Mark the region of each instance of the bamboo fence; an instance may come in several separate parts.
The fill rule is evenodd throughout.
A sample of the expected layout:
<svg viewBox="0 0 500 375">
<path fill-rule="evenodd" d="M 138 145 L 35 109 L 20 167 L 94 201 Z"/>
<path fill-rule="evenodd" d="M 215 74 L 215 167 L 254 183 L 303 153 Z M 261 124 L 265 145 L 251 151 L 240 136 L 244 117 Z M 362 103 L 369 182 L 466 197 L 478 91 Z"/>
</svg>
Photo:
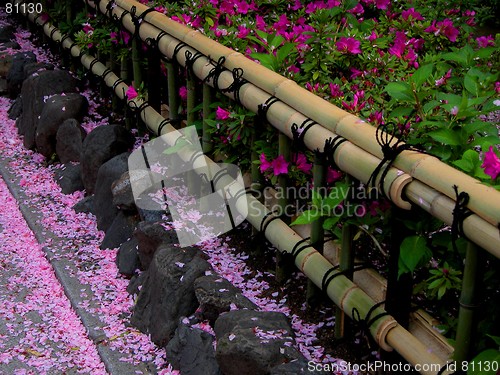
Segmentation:
<svg viewBox="0 0 500 375">
<path fill-rule="evenodd" d="M 193 30 L 176 22 L 157 12 L 147 12 L 146 6 L 131 0 L 102 1 L 87 1 L 86 4 L 111 17 L 118 17 L 126 29 L 143 40 L 156 40 L 159 52 L 167 58 L 186 66 L 186 52 L 203 54 L 192 65 L 192 71 L 198 79 L 205 80 L 215 66 L 211 62 L 224 56 L 226 69 L 218 76 L 217 89 L 227 88 L 236 81 L 232 70 L 243 67 L 245 83 L 238 88 L 236 93 L 224 93 L 232 99 L 239 98 L 243 106 L 257 113 L 260 105 L 275 97 L 280 100 L 268 108 L 267 121 L 287 137 L 293 139 L 292 126 L 310 119 L 317 121 L 304 135 L 304 144 L 310 149 L 324 151 L 325 140 L 340 135 L 348 139 L 335 149 L 334 160 L 338 167 L 355 178 L 366 183 L 383 158 L 380 148 L 375 139 L 375 129 L 358 118 L 326 102 L 288 80 Z M 389 170 L 382 186 L 387 197 L 400 208 L 408 210 L 412 202 L 446 223 L 452 224 L 455 204 L 453 187 L 447 185 L 452 181 L 471 196 L 469 207 L 476 213 L 463 221 L 463 230 L 469 240 L 500 258 L 500 237 L 496 226 L 500 219 L 500 194 L 430 156 L 410 151 L 404 151 Z M 370 328 L 370 332 L 380 347 L 387 351 L 394 349 L 412 365 L 428 364 L 420 373 L 433 374 L 446 363 L 431 352 L 388 314 L 377 318 Z M 245 199 L 236 199 L 236 207 L 239 212 L 248 212 L 247 220 L 257 229 L 265 222 L 270 222 L 264 236 L 281 252 L 289 252 L 300 244 L 310 245 L 281 219 L 269 220 L 270 211 L 250 195 Z M 331 300 L 352 319 L 356 310 L 364 319 L 384 313 L 383 309 L 347 277 L 343 275 L 334 278 L 325 290 Z M 128 85 L 94 57 L 84 54 L 70 38 L 61 34 L 54 26 L 42 21 L 37 14 L 25 14 L 31 21 L 43 26 L 44 33 L 57 41 L 94 74 L 103 77 L 105 82 L 119 98 L 124 99 Z M 326 276 L 336 273 L 326 258 L 312 246 L 307 246 L 296 257 L 295 264 L 320 289 Z M 182 135 L 153 108 L 141 100 L 127 101 L 130 108 L 141 108 L 140 117 L 151 130 L 164 138 L 171 147 Z M 227 175 L 216 182 L 226 195 L 235 196 L 245 189 Z M 174 82 L 169 80 L 169 97 L 170 117 L 174 119 L 178 105 Z M 210 158 L 194 158 L 193 167 L 199 172 L 209 165 L 212 172 L 220 169 Z M 215 86 L 212 79 L 203 88 L 204 109 L 213 96 L 210 86 Z M 178 152 L 184 161 L 191 161 L 192 148 L 186 146 Z M 204 152 L 211 147 L 203 134 Z M 320 241 L 320 236 L 311 234 L 311 242 Z M 319 167 L 314 180 L 325 172 Z M 169 64 L 169 79 L 175 68 Z M 193 100 L 188 97 L 188 104 L 192 108 Z M 140 28 L 136 31 L 138 16 Z M 464 298 L 473 292 L 473 287 Z M 157 133 L 161 124 L 162 132 Z"/>
</svg>

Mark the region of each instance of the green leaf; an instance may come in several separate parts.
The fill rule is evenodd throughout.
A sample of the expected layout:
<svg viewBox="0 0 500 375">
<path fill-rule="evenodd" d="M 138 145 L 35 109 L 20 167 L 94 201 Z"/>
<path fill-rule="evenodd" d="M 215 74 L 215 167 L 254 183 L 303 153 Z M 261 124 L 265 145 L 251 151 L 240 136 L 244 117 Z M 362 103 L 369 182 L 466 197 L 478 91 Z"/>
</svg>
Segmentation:
<svg viewBox="0 0 500 375">
<path fill-rule="evenodd" d="M 323 224 L 323 228 L 327 230 L 331 230 L 334 227 L 336 227 L 336 225 L 340 219 L 342 217 L 340 216 L 334 216 L 336 217 L 331 217 L 326 219 Z"/>
<path fill-rule="evenodd" d="M 483 130 L 492 125 L 490 123 L 483 121 L 479 120 L 471 123 L 466 124 L 463 128 L 466 132 L 469 136 L 470 135 L 478 131 L 479 131 Z"/>
<path fill-rule="evenodd" d="M 479 96 L 479 86 L 477 82 L 477 77 L 467 74 L 464 78 L 464 87 L 467 91 L 473 95 L 478 96 Z"/>
<path fill-rule="evenodd" d="M 347 11 L 352 9 L 356 7 L 358 3 L 358 1 L 356 0 L 346 0 L 343 7 L 344 11 Z"/>
<path fill-rule="evenodd" d="M 271 70 L 275 71 L 275 70 L 274 66 L 276 61 L 276 57 L 273 55 L 268 54 L 264 53 L 251 53 L 249 56 L 261 62 L 261 66 L 262 65 Z"/>
<path fill-rule="evenodd" d="M 439 130 L 432 131 L 428 133 L 429 136 L 434 139 L 446 145 L 455 146 L 459 145 L 461 144 L 461 140 L 459 134 L 458 134 L 454 131 L 450 129 L 437 129 Z"/>
<path fill-rule="evenodd" d="M 277 56 L 278 62 L 282 62 L 288 57 L 291 52 L 295 47 L 295 44 L 293 43 L 287 43 L 280 48 L 279 48 L 277 52 Z"/>
<path fill-rule="evenodd" d="M 496 336 L 491 336 L 493 335 L 486 334 L 486 336 L 487 336 L 494 340 L 495 343 L 500 346 L 500 337 Z"/>
<path fill-rule="evenodd" d="M 494 375 L 497 373 L 500 360 L 500 351 L 493 349 L 488 349 L 478 354 L 468 365 L 467 375 Z M 489 365 L 487 368 L 487 364 Z"/>
<path fill-rule="evenodd" d="M 322 197 L 319 193 L 314 190 L 312 192 L 312 202 L 316 209 L 317 207 L 317 209 L 321 208 L 322 204 Z"/>
<path fill-rule="evenodd" d="M 463 153 L 461 160 L 457 160 L 452 163 L 457 166 L 463 170 L 468 173 L 475 171 L 476 167 L 480 163 L 479 159 L 479 155 L 476 151 L 472 150 L 468 150 Z"/>
<path fill-rule="evenodd" d="M 432 73 L 434 68 L 434 64 L 429 64 L 418 68 L 411 76 L 411 81 L 416 84 L 414 85 L 417 89 L 421 87 L 423 83 L 425 83 Z"/>
<path fill-rule="evenodd" d="M 190 143 L 184 138 L 182 138 L 178 141 L 176 141 L 176 143 L 174 146 L 170 147 L 164 151 L 162 152 L 165 154 L 172 154 L 177 152 Z"/>
<path fill-rule="evenodd" d="M 426 254 L 427 250 L 429 250 L 426 244 L 426 240 L 420 236 L 411 236 L 404 239 L 400 247 L 400 257 L 404 263 L 412 273 L 422 257 Z"/>
<path fill-rule="evenodd" d="M 295 225 L 308 224 L 313 222 L 318 219 L 322 216 L 320 211 L 316 210 L 308 210 L 303 212 L 301 216 L 300 216 L 292 223 L 289 225 Z"/>
<path fill-rule="evenodd" d="M 388 92 L 389 95 L 394 98 L 400 100 L 406 100 L 411 102 L 415 101 L 412 91 L 408 83 L 404 82 L 391 82 L 385 87 L 384 91 Z"/>
<path fill-rule="evenodd" d="M 455 61 L 463 65 L 468 63 L 466 57 L 460 54 L 453 52 L 443 54 L 442 57 L 444 60 L 448 60 Z"/>
<path fill-rule="evenodd" d="M 429 113 L 430 111 L 434 109 L 441 104 L 440 102 L 436 100 L 432 100 L 424 105 L 423 108 L 425 113 Z"/>
<path fill-rule="evenodd" d="M 413 109 L 409 107 L 406 107 L 400 106 L 396 108 L 390 113 L 389 117 L 389 119 L 402 116 L 408 116 L 411 112 Z"/>
</svg>

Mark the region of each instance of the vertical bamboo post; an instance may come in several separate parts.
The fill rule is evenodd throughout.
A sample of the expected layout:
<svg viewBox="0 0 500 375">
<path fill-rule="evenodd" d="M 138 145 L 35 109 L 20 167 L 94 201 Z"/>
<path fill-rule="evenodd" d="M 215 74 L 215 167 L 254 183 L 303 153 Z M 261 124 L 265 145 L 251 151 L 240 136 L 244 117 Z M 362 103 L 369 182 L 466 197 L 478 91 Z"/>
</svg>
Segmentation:
<svg viewBox="0 0 500 375">
<path fill-rule="evenodd" d="M 291 220 L 291 216 L 287 216 L 287 211 L 290 200 L 288 189 L 288 178 L 287 174 L 280 174 L 278 177 L 278 211 L 281 218 L 286 224 L 290 224 Z M 283 264 L 282 253 L 278 251 L 276 253 L 276 280 L 279 285 L 284 284 L 287 280 L 291 272 L 290 268 Z M 288 136 L 280 132 L 279 137 L 279 155 L 282 155 L 284 160 L 291 166 L 291 141 Z"/>
<path fill-rule="evenodd" d="M 156 43 L 152 43 L 152 45 L 148 49 L 148 101 L 149 105 L 159 113 L 161 112 L 161 86 L 157 83 L 161 81 L 160 67 L 161 61 L 159 52 Z"/>
<path fill-rule="evenodd" d="M 112 43 L 111 45 L 110 52 L 110 70 L 114 72 L 115 73 L 116 72 L 117 64 L 116 46 Z M 118 98 L 113 91 L 112 96 L 112 109 L 114 114 L 114 118 L 116 118 L 117 113 L 119 109 L 118 108 Z"/>
<path fill-rule="evenodd" d="M 211 158 L 213 150 L 212 135 L 209 131 L 210 127 L 206 121 L 209 117 L 213 110 L 210 106 L 213 102 L 215 97 L 213 88 L 207 84 L 203 83 L 203 124 L 202 145 L 203 151 L 207 156 Z"/>
<path fill-rule="evenodd" d="M 481 266 L 482 260 L 481 253 L 482 249 L 479 248 L 473 243 L 469 241 L 466 254 L 461 295 L 459 301 L 460 305 L 455 346 L 455 351 L 453 357 L 457 365 L 457 368 L 461 368 L 461 364 L 465 361 L 467 362 L 471 360 L 472 349 L 474 349 L 473 342 L 477 326 L 474 322 L 475 315 L 478 308 L 478 304 L 481 285 Z"/>
<path fill-rule="evenodd" d="M 97 80 L 99 87 L 99 94 L 101 98 L 105 97 L 105 91 L 106 87 L 104 83 L 99 79 L 97 77 L 96 81 Z M 103 58 L 103 55 L 101 51 L 97 51 L 97 59 L 102 62 Z"/>
<path fill-rule="evenodd" d="M 131 130 L 132 128 L 132 117 L 131 111 L 126 101 L 125 102 L 124 107 L 125 125 L 126 129 Z M 124 58 L 121 62 L 121 67 L 120 74 L 121 78 L 123 81 L 127 81 L 129 77 L 128 68 L 128 61 Z"/>
<path fill-rule="evenodd" d="M 408 236 L 414 234 L 404 224 L 400 219 L 409 219 L 413 216 L 413 210 L 407 211 L 400 208 L 393 204 L 391 208 L 392 216 L 391 223 L 390 255 L 388 264 L 389 268 L 387 282 L 385 309 L 390 315 L 392 315 L 403 328 L 408 329 L 409 323 L 409 316 L 411 308 L 411 299 L 413 288 L 413 276 L 409 273 L 402 274 L 398 279 L 399 265 L 400 247 L 403 240 Z M 381 351 L 381 360 L 394 364 L 398 363 L 403 359 L 396 351 L 392 352 Z"/>
<path fill-rule="evenodd" d="M 138 37 L 132 36 L 132 59 L 134 88 L 139 88 L 143 82 L 142 77 L 141 65 L 140 50 L 141 42 Z M 137 117 L 137 127 L 139 135 L 144 135 L 145 129 L 139 114 Z"/>
<path fill-rule="evenodd" d="M 196 106 L 196 93 L 195 88 L 196 80 L 194 74 L 186 67 L 186 79 L 187 101 L 187 126 L 191 125 L 196 121 L 197 115 L 193 110 Z M 196 186 L 197 180 L 197 173 L 193 170 L 188 170 L 188 191 L 194 195 L 198 195 L 199 193 L 200 186 Z M 226 223 L 229 219 L 226 215 Z M 229 221 L 229 227 L 231 224 Z"/>
<path fill-rule="evenodd" d="M 258 116 L 255 116 L 253 123 L 253 131 L 251 135 L 251 150 L 252 148 L 251 159 L 252 162 L 251 167 L 251 189 L 254 191 L 259 191 L 257 198 L 263 205 L 265 200 L 262 182 L 262 175 L 260 170 L 260 166 L 254 162 L 260 159 L 259 155 L 256 150 L 256 143 L 259 139 L 258 134 L 259 130 L 262 125 L 260 120 Z M 262 246 L 258 242 L 253 251 L 253 254 L 258 257 L 262 255 Z M 252 236 L 257 236 L 259 232 L 259 229 L 252 225 Z"/>
<path fill-rule="evenodd" d="M 42 11 L 45 12 L 49 11 L 48 10 L 47 4 L 47 0 L 41 0 L 42 7 Z M 47 43 L 47 36 L 43 31 L 42 34 L 42 43 L 45 44 Z"/>
<path fill-rule="evenodd" d="M 313 191 L 323 197 L 325 196 L 327 173 L 327 167 L 324 162 L 324 155 L 315 151 L 313 171 Z M 311 223 L 311 233 L 310 238 L 311 244 L 318 252 L 323 253 L 324 232 L 323 225 L 325 218 L 326 217 L 322 216 Z M 310 280 L 308 279 L 306 303 L 308 308 L 312 308 L 317 305 L 318 299 L 321 293 L 320 289 Z M 321 206 L 317 208 L 321 210 Z"/>
<path fill-rule="evenodd" d="M 177 64 L 170 62 L 167 63 L 168 85 L 169 114 L 170 119 L 173 120 L 179 120 L 179 105 L 180 105 L 178 76 L 179 72 Z M 174 126 L 179 126 L 175 122 L 177 121 L 174 121 Z"/>
</svg>

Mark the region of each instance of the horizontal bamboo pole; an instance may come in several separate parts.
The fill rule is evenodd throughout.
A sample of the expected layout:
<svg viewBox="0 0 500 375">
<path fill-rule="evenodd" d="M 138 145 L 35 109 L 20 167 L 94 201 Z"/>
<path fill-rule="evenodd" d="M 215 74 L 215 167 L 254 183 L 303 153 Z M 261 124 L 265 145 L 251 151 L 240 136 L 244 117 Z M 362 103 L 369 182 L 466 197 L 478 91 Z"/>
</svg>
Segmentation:
<svg viewBox="0 0 500 375">
<path fill-rule="evenodd" d="M 395 349 L 413 364 L 425 363 L 443 367 L 443 361 L 433 354 L 427 352 L 426 348 L 409 333 L 401 328 L 391 316 L 383 316 L 376 320 L 370 328 L 370 332 L 382 349 L 387 350 Z M 332 280 L 326 291 L 329 297 L 351 317 L 355 308 L 359 313 L 360 317 L 366 317 L 368 311 L 374 304 L 373 300 L 346 277 L 342 275 Z M 313 248 L 308 247 L 298 254 L 295 261 L 297 267 L 318 286 L 322 286 L 322 279 L 331 268 L 331 263 Z M 303 239 L 281 220 L 277 219 L 271 222 L 265 235 L 279 251 L 290 251 Z M 254 227 L 258 227 L 269 212 L 258 200 L 251 196 L 239 197 L 236 202 L 236 208 L 238 212 L 248 212 L 247 219 Z M 141 113 L 142 120 L 153 130 L 158 134 L 158 129 L 164 118 L 150 106 L 146 106 Z M 223 187 L 224 196 L 235 196 L 245 188 L 225 174 L 217 183 L 216 189 Z M 175 129 L 168 124 L 162 129 L 162 137 L 169 145 L 173 146 L 178 138 L 183 136 Z M 201 169 L 206 170 L 207 165 L 210 165 L 210 170 L 216 172 L 219 167 L 207 157 L 194 158 L 193 166 L 195 170 Z M 185 146 L 178 153 L 180 157 L 186 161 L 191 159 L 194 152 L 190 146 Z M 95 63 L 92 70 L 95 74 L 100 70 L 104 73 L 104 65 L 100 63 Z M 143 104 L 143 100 L 130 100 L 129 105 L 133 102 L 135 107 L 139 107 Z M 111 86 L 119 79 L 113 72 L 106 76 L 115 79 L 113 83 L 106 81 Z M 372 314 L 379 314 L 385 311 L 378 306 Z M 96 60 L 89 56 L 81 56 L 82 61 Z M 53 25 L 49 31 L 55 41 L 56 38 Z M 27 14 L 30 20 L 35 20 L 35 14 Z M 413 348 L 412 353 L 407 353 L 408 346 Z M 426 374 L 431 372 L 421 372 Z"/>
<path fill-rule="evenodd" d="M 184 25 L 178 23 L 158 12 L 153 12 L 146 15 L 145 21 L 168 33 L 177 39 L 186 43 L 207 56 L 211 56 L 215 60 L 222 56 L 226 58 L 224 66 L 230 70 L 238 67 L 243 69 L 245 78 L 254 85 L 275 96 L 306 116 L 316 121 L 329 130 L 346 138 L 353 143 L 379 158 L 383 158 L 381 148 L 376 141 L 375 133 L 376 128 L 353 115 L 324 100 L 288 79 L 258 64 L 239 53 L 218 43 L 196 31 Z M 466 191 L 470 196 L 468 207 L 478 215 L 496 226 L 500 221 L 500 192 L 483 185 L 477 180 L 432 157 L 423 154 L 410 151 L 403 151 L 395 161 L 394 166 L 455 200 L 455 193 L 452 186 L 456 184 L 461 191 Z M 116 4 L 129 12 L 135 6 L 139 15 L 149 7 L 132 0 L 117 0 Z"/>
<path fill-rule="evenodd" d="M 349 142 L 345 142 L 335 151 L 335 160 L 339 168 L 366 183 L 371 173 L 379 162 L 378 158 Z M 426 199 L 415 196 L 414 191 L 423 189 L 428 196 L 434 194 L 435 190 L 427 185 L 412 186 L 418 181 L 412 180 L 410 176 L 395 168 L 391 168 L 384 184 L 386 195 L 401 208 L 408 209 L 410 204 L 403 198 L 403 192 L 412 203 L 425 206 Z M 478 220 L 477 214 L 468 218 L 464 224 L 464 230 L 469 239 L 496 256 L 500 258 L 500 239 L 497 228 L 485 220 Z M 291 127 L 293 123 L 301 124 L 307 117 L 283 102 L 278 102 L 268 109 L 267 115 L 269 123 L 292 139 Z M 265 91 L 252 84 L 246 84 L 240 90 L 240 96 L 245 107 L 255 112 L 258 112 L 258 104 L 263 103 L 269 98 L 269 94 Z M 305 134 L 304 143 L 311 150 L 324 148 L 324 140 L 338 135 L 319 125 L 315 125 Z M 179 40 L 168 34 L 162 37 L 158 44 L 161 52 L 171 59 Z M 207 58 L 199 58 L 193 66 L 194 72 L 202 80 L 214 66 L 207 64 Z M 140 31 L 141 38 L 156 38 L 162 30 L 143 21 Z M 439 207 L 448 211 L 439 213 L 435 208 L 432 213 L 451 226 L 453 219 L 452 213 L 455 205 L 448 205 Z M 226 71 L 219 76 L 219 86 L 223 88 L 227 87 L 234 81 L 230 72 Z M 185 65 L 185 57 L 183 53 L 187 49 L 193 54 L 197 51 L 189 47 L 183 47 L 177 54 L 180 63 Z M 132 32 L 136 29 L 130 16 L 126 15 L 123 19 L 124 26 Z M 125 9 L 117 6 L 113 11 L 119 18 Z M 105 12 L 105 0 L 100 3 L 100 10 Z M 362 123 L 359 119 L 350 124 L 354 127 Z M 422 158 L 436 159 L 423 154 Z M 349 121 L 356 118 L 348 114 Z M 181 30 L 192 30 L 184 26 Z M 414 155 L 422 155 L 414 152 L 408 151 Z M 230 98 L 234 98 L 233 94 L 227 94 Z M 449 178 L 448 183 L 456 183 Z"/>
</svg>

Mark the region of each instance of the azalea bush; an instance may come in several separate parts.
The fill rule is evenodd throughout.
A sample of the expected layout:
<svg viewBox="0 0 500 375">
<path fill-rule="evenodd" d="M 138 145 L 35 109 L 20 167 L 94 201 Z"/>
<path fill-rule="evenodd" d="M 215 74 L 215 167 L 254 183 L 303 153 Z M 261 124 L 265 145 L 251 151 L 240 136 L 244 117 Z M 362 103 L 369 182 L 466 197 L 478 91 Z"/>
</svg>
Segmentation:
<svg viewBox="0 0 500 375">
<path fill-rule="evenodd" d="M 500 100 L 500 35 L 474 36 L 477 24 L 492 24 L 490 15 L 499 10 L 497 0 L 456 1 L 426 0 L 422 2 L 378 0 L 271 1 L 255 0 L 201 0 L 174 2 L 156 0 L 143 2 L 179 22 L 197 30 L 270 69 L 295 81 L 311 92 L 377 126 L 384 124 L 397 131 L 406 142 L 438 157 L 443 161 L 486 184 L 500 190 L 499 126 Z M 415 281 L 415 300 L 443 318 L 445 333 L 453 340 L 458 295 L 460 291 L 466 240 L 460 239 L 453 245 L 449 228 L 422 210 L 414 219 L 404 221 L 411 234 L 401 245 L 399 274 L 412 273 Z M 287 175 L 301 187 L 312 183 L 313 152 L 296 149 L 289 163 L 278 152 L 278 132 L 270 126 L 255 130 L 255 114 L 220 97 L 209 120 L 216 152 L 230 162 L 238 162 L 243 170 L 250 168 L 250 138 L 256 133 L 258 137 L 255 147 L 260 159 L 256 161 L 267 184 L 275 188 L 279 175 Z M 386 259 L 390 233 L 388 222 L 392 215 L 390 204 L 381 197 L 368 194 L 357 199 L 358 208 L 337 214 L 335 208 L 345 203 L 330 196 L 341 189 L 342 172 L 328 169 L 329 196 L 321 197 L 310 195 L 310 205 L 300 221 L 310 222 L 326 215 L 324 227 L 339 235 L 341 225 L 352 224 L 358 229 L 355 238 L 359 256 L 373 257 L 374 252 Z M 82 46 L 106 51 L 115 42 L 124 60 L 131 49 L 128 34 L 114 27 L 98 30 L 99 22 L 90 17 L 86 24 L 68 26 Z M 488 295 L 484 310 L 489 312 L 480 323 L 481 339 L 476 343 L 479 351 L 491 343 L 485 332 L 499 331 L 495 306 L 500 302 L 496 292 Z M 485 291 L 498 290 L 497 259 L 487 254 L 488 267 L 484 275 Z M 327 206 L 327 214 L 318 213 L 318 208 Z M 180 94 L 185 100 L 186 90 L 184 86 Z"/>
</svg>

